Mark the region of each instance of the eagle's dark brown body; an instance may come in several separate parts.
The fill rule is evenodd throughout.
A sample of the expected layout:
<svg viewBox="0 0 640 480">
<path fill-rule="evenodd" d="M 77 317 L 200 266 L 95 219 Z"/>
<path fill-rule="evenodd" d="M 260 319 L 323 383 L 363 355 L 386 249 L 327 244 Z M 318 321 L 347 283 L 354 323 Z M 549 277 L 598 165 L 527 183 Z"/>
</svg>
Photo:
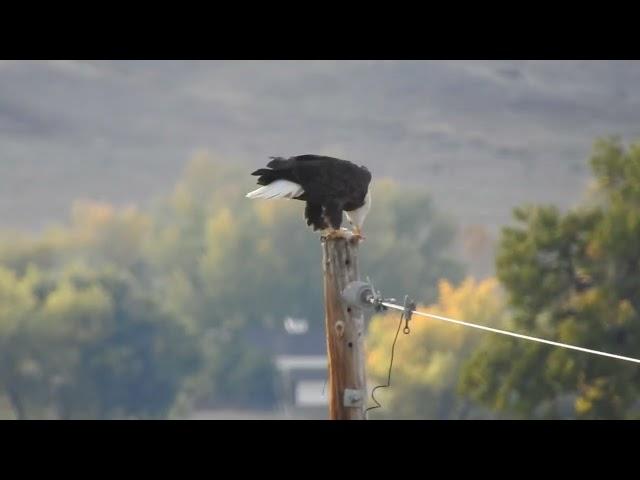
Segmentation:
<svg viewBox="0 0 640 480">
<path fill-rule="evenodd" d="M 368 191 L 371 178 L 370 172 L 365 168 L 345 160 L 325 156 L 311 155 L 302 155 L 286 159 L 278 157 L 272 157 L 266 168 L 257 169 L 252 175 L 258 176 L 258 185 L 267 186 L 279 180 L 285 180 L 301 187 L 303 193 L 288 197 L 306 202 L 305 215 L 308 225 L 313 226 L 313 230 L 324 230 L 330 226 L 334 229 L 339 229 L 342 222 L 342 212 L 356 212 L 364 207 L 368 210 Z"/>
</svg>

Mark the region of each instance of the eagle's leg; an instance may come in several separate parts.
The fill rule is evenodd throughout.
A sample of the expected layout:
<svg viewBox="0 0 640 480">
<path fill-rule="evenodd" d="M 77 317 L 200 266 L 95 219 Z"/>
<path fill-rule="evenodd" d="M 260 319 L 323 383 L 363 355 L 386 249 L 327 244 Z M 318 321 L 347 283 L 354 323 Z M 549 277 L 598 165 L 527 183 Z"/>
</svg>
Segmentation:
<svg viewBox="0 0 640 480">
<path fill-rule="evenodd" d="M 304 215 L 307 221 L 307 225 L 312 226 L 314 231 L 319 230 L 323 230 L 327 228 L 327 224 L 324 218 L 323 219 L 322 205 L 316 203 L 312 203 L 307 200 L 305 208 L 305 213 Z"/>
<path fill-rule="evenodd" d="M 322 237 L 326 239 L 333 239 L 342 238 L 348 240 L 353 237 L 353 233 L 348 230 L 343 228 L 337 229 L 330 228 L 322 231 Z"/>
<path fill-rule="evenodd" d="M 347 229 L 341 228 L 343 211 L 338 205 L 330 204 L 325 206 L 324 211 L 324 217 L 330 228 L 323 231 L 323 237 L 328 239 L 343 238 L 348 240 L 352 237 L 352 233 Z"/>
</svg>

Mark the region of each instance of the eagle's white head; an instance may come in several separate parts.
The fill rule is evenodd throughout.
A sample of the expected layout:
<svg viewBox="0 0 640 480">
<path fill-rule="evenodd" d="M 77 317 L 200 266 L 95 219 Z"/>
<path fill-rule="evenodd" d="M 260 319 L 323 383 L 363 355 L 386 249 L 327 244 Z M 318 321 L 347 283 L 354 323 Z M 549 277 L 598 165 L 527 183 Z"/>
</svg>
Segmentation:
<svg viewBox="0 0 640 480">
<path fill-rule="evenodd" d="M 355 228 L 358 233 L 362 231 L 362 227 L 365 219 L 371 207 L 371 193 L 369 188 L 366 195 L 364 200 L 364 204 L 360 207 L 354 210 L 350 211 L 345 211 L 345 214 L 350 222 Z"/>
</svg>

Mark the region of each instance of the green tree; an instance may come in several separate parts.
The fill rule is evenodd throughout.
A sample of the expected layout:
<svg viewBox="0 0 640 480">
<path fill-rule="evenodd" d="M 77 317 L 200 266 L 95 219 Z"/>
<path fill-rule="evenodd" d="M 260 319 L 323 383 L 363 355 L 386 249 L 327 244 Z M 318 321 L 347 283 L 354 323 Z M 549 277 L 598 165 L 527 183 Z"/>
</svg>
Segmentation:
<svg viewBox="0 0 640 480">
<path fill-rule="evenodd" d="M 97 316 L 94 309 L 100 302 L 90 302 L 95 313 L 78 317 L 83 311 L 75 307 L 72 314 L 66 313 L 67 322 L 76 316 L 84 328 L 79 327 L 64 337 L 76 347 L 76 362 L 62 371 L 72 379 L 56 390 L 55 401 L 63 417 L 116 418 L 162 418 L 168 414 L 186 379 L 200 368 L 200 354 L 195 336 L 188 333 L 175 317 L 168 313 L 129 275 L 105 269 L 94 273 L 89 271 L 72 274 L 71 279 L 78 292 L 100 291 L 106 303 L 111 307 L 105 316 Z M 89 391 L 93 401 L 85 405 L 83 399 Z M 46 311 L 48 319 L 53 315 Z M 90 319 L 97 325 L 93 328 Z"/>
<path fill-rule="evenodd" d="M 13 411 L 14 416 L 19 419 L 28 418 L 29 412 L 34 405 L 39 403 L 37 399 L 46 395 L 46 391 L 43 387 L 41 370 L 34 360 L 34 355 L 37 350 L 32 342 L 33 334 L 33 319 L 37 306 L 37 295 L 34 288 L 37 282 L 36 274 L 32 271 L 27 276 L 20 278 L 12 271 L 0 266 L 0 393 L 5 395 Z"/>
<path fill-rule="evenodd" d="M 626 149 L 616 138 L 597 141 L 590 163 L 596 181 L 590 197 L 582 206 L 564 214 L 551 206 L 532 206 L 515 209 L 515 216 L 519 225 L 503 229 L 496 262 L 498 277 L 507 291 L 512 314 L 512 329 L 559 341 L 636 357 L 640 356 L 640 242 L 640 144 L 635 144 Z M 465 371 L 462 382 L 463 391 L 494 409 L 519 416 L 598 418 L 626 418 L 634 414 L 640 387 L 640 371 L 636 366 L 619 361 L 504 337 L 492 337 L 473 357 Z M 571 399 L 571 409 L 561 410 L 562 400 Z"/>
<path fill-rule="evenodd" d="M 9 270 L 0 268 L 0 343 L 3 360 L 0 367 L 0 389 L 7 396 L 17 418 L 141 418 L 166 416 L 186 378 L 198 369 L 198 353 L 196 340 L 187 334 L 174 317 L 162 311 L 157 303 L 143 293 L 132 277 L 112 270 L 94 271 L 80 264 L 70 265 L 58 273 L 45 273 L 32 266 L 22 278 Z"/>
</svg>

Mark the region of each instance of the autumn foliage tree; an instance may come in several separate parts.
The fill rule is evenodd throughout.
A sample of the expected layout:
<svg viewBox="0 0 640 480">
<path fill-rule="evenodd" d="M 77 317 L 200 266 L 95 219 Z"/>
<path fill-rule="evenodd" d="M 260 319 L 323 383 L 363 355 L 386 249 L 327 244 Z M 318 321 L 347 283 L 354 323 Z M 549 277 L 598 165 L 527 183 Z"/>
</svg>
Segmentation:
<svg viewBox="0 0 640 480">
<path fill-rule="evenodd" d="M 410 322 L 410 335 L 400 334 L 397 343 L 392 374 L 392 387 L 376 391 L 376 398 L 383 404 L 383 408 L 370 411 L 370 418 L 394 418 L 457 419 L 486 414 L 456 391 L 462 366 L 484 334 L 474 330 L 428 318 L 414 316 Z M 498 327 L 504 323 L 505 307 L 496 279 L 490 278 L 479 282 L 468 277 L 457 287 L 447 281 L 439 282 L 437 303 L 419 306 L 419 310 L 433 314 L 466 320 L 484 325 Z M 367 338 L 368 354 L 367 365 L 371 384 L 384 384 L 387 379 L 392 342 L 399 323 L 399 312 L 392 311 L 375 317 L 371 321 Z"/>
</svg>

